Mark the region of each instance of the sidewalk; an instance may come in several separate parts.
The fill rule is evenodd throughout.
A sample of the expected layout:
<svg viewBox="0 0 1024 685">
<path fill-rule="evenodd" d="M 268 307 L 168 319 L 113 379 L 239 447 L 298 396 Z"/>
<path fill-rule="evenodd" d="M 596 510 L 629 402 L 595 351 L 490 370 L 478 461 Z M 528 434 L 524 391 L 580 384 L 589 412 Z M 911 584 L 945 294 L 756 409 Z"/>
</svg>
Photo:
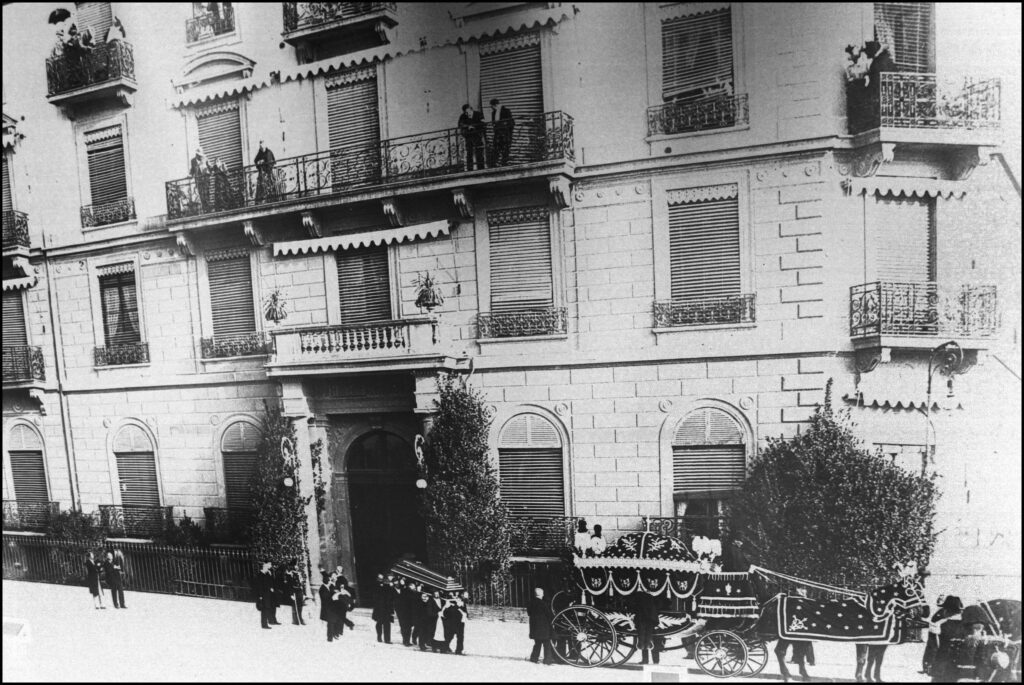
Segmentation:
<svg viewBox="0 0 1024 685">
<path fill-rule="evenodd" d="M 86 588 L 3 580 L 4 649 L 3 680 L 148 681 L 204 680 L 225 681 L 367 680 L 372 681 L 465 682 L 565 681 L 570 682 L 651 682 L 652 674 L 635 665 L 624 668 L 579 669 L 563 665 L 535 665 L 526 661 L 531 645 L 526 624 L 472 618 L 466 628 L 466 656 L 437 655 L 401 646 L 395 623 L 392 645 L 377 644 L 369 609 L 357 609 L 350 615 L 357 626 L 337 643 L 326 643 L 324 624 L 317 620 L 305 627 L 284 624 L 268 631 L 260 630 L 258 612 L 248 603 L 127 592 L 127 610 L 109 608 L 95 611 Z M 815 682 L 853 682 L 854 646 L 816 643 L 817 665 L 810 670 Z M 916 673 L 924 645 L 905 645 L 889 649 L 882 672 L 887 681 L 922 682 L 927 679 Z M 670 678 L 693 682 L 721 682 L 702 674 L 692 661 L 683 660 L 683 650 L 665 653 L 655 679 Z M 769 665 L 759 677 L 742 682 L 781 682 L 772 652 Z M 23 621 L 27 628 L 28 637 L 11 636 L 10 630 Z M 291 619 L 283 609 L 277 612 L 282 623 Z"/>
</svg>

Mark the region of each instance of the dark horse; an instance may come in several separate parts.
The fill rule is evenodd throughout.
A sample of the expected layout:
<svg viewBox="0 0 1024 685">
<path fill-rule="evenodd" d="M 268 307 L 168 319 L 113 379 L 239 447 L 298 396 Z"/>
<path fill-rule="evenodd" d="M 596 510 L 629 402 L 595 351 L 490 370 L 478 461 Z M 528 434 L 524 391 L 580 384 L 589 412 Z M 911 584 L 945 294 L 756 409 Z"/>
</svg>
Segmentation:
<svg viewBox="0 0 1024 685">
<path fill-rule="evenodd" d="M 916 616 L 926 604 L 921 584 L 915 577 L 906 576 L 896 583 L 874 589 L 865 596 L 822 601 L 779 593 L 763 605 L 755 630 L 758 635 L 766 640 L 778 639 L 775 650 L 783 679 L 788 682 L 792 678 L 783 660 L 786 650 L 791 644 L 812 641 L 852 642 L 856 644 L 857 662 L 856 678 L 858 682 L 881 682 L 880 670 L 886 648 L 902 640 L 905 621 Z M 804 665 L 800 663 L 800 676 L 808 678 Z"/>
</svg>

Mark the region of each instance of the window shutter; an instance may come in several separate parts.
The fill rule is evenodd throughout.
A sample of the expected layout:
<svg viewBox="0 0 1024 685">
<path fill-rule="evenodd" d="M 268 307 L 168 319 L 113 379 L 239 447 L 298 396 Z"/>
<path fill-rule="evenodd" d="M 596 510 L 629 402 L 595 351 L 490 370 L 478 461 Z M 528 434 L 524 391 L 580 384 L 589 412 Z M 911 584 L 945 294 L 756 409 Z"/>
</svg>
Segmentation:
<svg viewBox="0 0 1024 685">
<path fill-rule="evenodd" d="M 733 56 L 731 14 L 729 8 L 711 12 L 667 19 L 662 22 L 663 75 L 662 91 L 664 100 L 700 98 L 705 94 L 702 89 L 713 88 L 717 91 L 733 84 Z"/>
<path fill-rule="evenodd" d="M 106 345 L 128 344 L 141 342 L 134 272 L 129 272 L 108 274 L 100 276 L 100 292 Z"/>
<path fill-rule="evenodd" d="M 327 87 L 327 96 L 329 143 L 331 148 L 335 148 L 359 144 L 375 148 L 379 145 L 380 127 L 378 113 L 377 81 L 375 77 L 371 77 Z"/>
<path fill-rule="evenodd" d="M 252 289 L 250 256 L 246 250 L 233 250 L 207 256 L 207 268 L 213 324 L 213 335 L 217 337 L 255 332 L 254 298 Z"/>
<path fill-rule="evenodd" d="M 153 452 L 153 446 L 149 438 L 143 430 L 137 426 L 129 424 L 125 426 L 120 430 L 115 438 L 113 448 L 113 452 Z"/>
<path fill-rule="evenodd" d="M 49 497 L 42 451 L 18 451 L 10 450 L 11 472 L 16 499 L 21 502 L 26 501 L 48 501 Z"/>
<path fill-rule="evenodd" d="M 501 497 L 512 516 L 565 516 L 564 476 L 563 455 L 561 439 L 555 427 L 543 417 L 535 414 L 521 414 L 509 420 L 503 428 L 499 438 L 499 470 Z"/>
<path fill-rule="evenodd" d="M 2 325 L 4 346 L 24 346 L 28 344 L 26 323 L 22 295 L 21 291 L 8 291 L 3 293 Z"/>
<path fill-rule="evenodd" d="M 227 508 L 245 510 L 252 508 L 251 491 L 251 482 L 256 470 L 257 452 L 224 452 L 223 454 Z"/>
<path fill-rule="evenodd" d="M 673 300 L 740 295 L 741 282 L 738 196 L 732 193 L 732 197 L 710 199 L 669 205 L 669 219 L 671 294 Z"/>
<path fill-rule="evenodd" d="M 517 210 L 506 210 L 488 213 L 490 244 L 490 267 L 491 311 L 497 313 L 553 306 L 553 280 L 551 242 L 548 210 L 542 206 Z"/>
<path fill-rule="evenodd" d="M 876 219 L 871 222 L 877 262 L 876 274 L 877 280 L 903 282 L 929 282 L 935 280 L 934 200 L 930 198 L 909 198 L 875 194 Z"/>
<path fill-rule="evenodd" d="M 674 491 L 678 493 L 709 493 L 733 491 L 741 486 L 745 476 L 745 450 L 742 430 L 729 415 L 719 409 L 705 408 L 689 414 L 680 424 L 676 431 L 673 442 L 673 461 Z"/>
<path fill-rule="evenodd" d="M 155 507 L 160 506 L 160 501 L 154 453 L 150 452 L 119 452 L 115 451 L 121 494 L 122 505 L 129 506 L 146 506 Z"/>
<path fill-rule="evenodd" d="M 121 126 L 115 126 L 86 135 L 86 148 L 89 171 L 91 201 L 94 206 L 127 198 L 127 191 Z"/>
<path fill-rule="evenodd" d="M 874 17 L 875 39 L 884 46 L 888 46 L 897 71 L 904 72 L 926 73 L 935 71 L 934 40 L 934 3 L 926 3 L 894 2 L 895 3 L 874 3 Z"/>
<path fill-rule="evenodd" d="M 391 307 L 391 296 L 387 248 L 371 248 L 358 250 L 347 250 L 337 253 L 337 263 L 341 320 L 343 325 L 357 325 L 390 320 L 392 316 Z"/>
<path fill-rule="evenodd" d="M 240 109 L 237 101 L 234 101 L 196 111 L 199 143 L 203 150 L 207 159 L 211 164 L 218 158 L 222 161 L 227 169 L 238 169 L 244 165 L 243 156 L 241 130 Z"/>
<path fill-rule="evenodd" d="M 78 29 L 83 32 L 86 27 L 92 31 L 94 43 L 101 43 L 105 41 L 108 32 L 113 22 L 111 2 L 83 2 L 76 4 L 76 21 Z"/>
<path fill-rule="evenodd" d="M 13 210 L 13 204 L 9 173 L 9 166 L 7 156 L 3 154 L 2 161 L 2 211 L 6 213 Z"/>
<path fill-rule="evenodd" d="M 540 39 L 537 33 L 495 41 L 485 41 L 480 44 L 480 88 L 481 108 L 486 122 L 491 120 L 490 100 L 495 97 L 512 113 L 515 123 L 509 155 L 511 163 L 521 163 L 535 159 L 545 134 L 542 69 Z"/>
<path fill-rule="evenodd" d="M 222 452 L 256 452 L 262 439 L 261 432 L 254 426 L 245 422 L 240 421 L 229 426 L 222 437 L 221 448 Z"/>
</svg>

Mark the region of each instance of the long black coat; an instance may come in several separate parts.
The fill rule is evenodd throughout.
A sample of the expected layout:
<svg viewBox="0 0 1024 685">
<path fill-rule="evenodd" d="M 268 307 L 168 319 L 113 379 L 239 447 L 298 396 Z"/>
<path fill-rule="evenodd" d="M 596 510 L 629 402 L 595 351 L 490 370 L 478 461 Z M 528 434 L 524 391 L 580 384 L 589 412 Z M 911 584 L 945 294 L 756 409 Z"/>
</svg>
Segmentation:
<svg viewBox="0 0 1024 685">
<path fill-rule="evenodd" d="M 330 616 L 330 607 L 332 590 L 329 585 L 325 584 L 320 586 L 318 593 L 320 605 L 320 619 L 326 621 L 332 620 Z"/>
<path fill-rule="evenodd" d="M 551 625 L 554 615 L 550 605 L 547 600 L 534 597 L 530 602 L 527 609 L 529 620 L 530 629 L 529 638 L 535 640 L 547 640 L 551 638 Z"/>
<path fill-rule="evenodd" d="M 119 590 L 123 589 L 123 569 L 121 564 L 116 559 L 113 561 L 108 561 L 104 562 L 104 569 L 108 586 L 110 589 Z"/>
<path fill-rule="evenodd" d="M 428 638 L 432 638 L 436 630 L 439 611 L 439 608 L 432 597 L 426 603 L 420 602 L 417 607 L 417 615 L 416 626 L 419 634 L 428 636 Z"/>
<path fill-rule="evenodd" d="M 256 606 L 257 610 L 261 610 L 265 607 L 269 608 L 274 606 L 274 589 L 275 581 L 271 574 L 260 572 L 254 576 L 252 583 L 252 587 L 255 597 Z"/>
<path fill-rule="evenodd" d="M 397 592 L 393 585 L 382 584 L 378 586 L 371 618 L 376 622 L 385 622 L 390 623 L 394 621 L 394 616 Z"/>
<path fill-rule="evenodd" d="M 100 567 L 94 560 L 86 560 L 85 564 L 87 572 L 87 586 L 89 587 L 91 595 L 99 595 L 101 591 L 100 578 Z"/>
<path fill-rule="evenodd" d="M 401 591 L 397 598 L 396 605 L 396 610 L 400 622 L 404 622 L 415 623 L 419 604 L 420 593 L 406 586 Z"/>
</svg>

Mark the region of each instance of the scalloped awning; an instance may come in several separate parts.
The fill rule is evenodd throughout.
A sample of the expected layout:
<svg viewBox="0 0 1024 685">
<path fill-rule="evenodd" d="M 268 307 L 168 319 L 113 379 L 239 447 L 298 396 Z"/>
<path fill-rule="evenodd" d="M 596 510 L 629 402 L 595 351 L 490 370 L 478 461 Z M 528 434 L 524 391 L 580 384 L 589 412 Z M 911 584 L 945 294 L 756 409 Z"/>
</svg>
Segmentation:
<svg viewBox="0 0 1024 685">
<path fill-rule="evenodd" d="M 403 51 L 400 46 L 386 45 L 352 53 L 338 57 L 312 62 L 280 71 L 280 80 L 282 84 L 292 80 L 299 80 L 326 74 L 339 70 L 371 65 L 391 57 L 396 57 L 407 52 L 413 52 L 417 50 L 411 49 Z"/>
<path fill-rule="evenodd" d="M 273 243 L 274 257 L 291 255 L 314 254 L 320 252 L 324 252 L 382 245 L 432 238 L 450 234 L 451 227 L 448 219 L 428 223 L 385 230 L 376 230 L 307 240 Z"/>
<path fill-rule="evenodd" d="M 27 277 L 12 279 L 3 279 L 3 291 L 10 291 L 24 289 L 33 287 L 39 278 L 36 276 L 27 276 Z"/>
<path fill-rule="evenodd" d="M 188 89 L 171 101 L 171 107 L 178 108 L 193 105 L 219 98 L 237 95 L 257 90 L 270 84 L 271 80 L 269 76 L 255 77 L 242 80 L 211 84 Z"/>
<path fill-rule="evenodd" d="M 553 26 L 570 17 L 571 10 L 560 7 L 515 12 L 518 16 L 497 16 L 485 19 L 476 19 L 466 16 L 464 26 L 456 31 L 453 42 L 465 42 L 498 36 L 510 33 L 540 28 L 546 26 Z"/>
<path fill-rule="evenodd" d="M 853 405 L 881 409 L 924 409 L 927 404 L 927 367 L 919 365 L 905 365 L 879 364 L 873 371 L 861 374 L 859 384 L 844 393 L 843 399 Z M 969 375 L 956 375 L 954 382 L 955 397 L 949 398 L 946 382 L 948 377 L 936 373 L 932 387 L 932 409 L 962 409 L 964 399 L 968 392 Z"/>
<path fill-rule="evenodd" d="M 922 197 L 961 198 L 967 193 L 966 184 L 960 181 L 899 177 L 860 177 L 850 179 L 850 189 L 854 195 L 865 193 L 876 193 L 898 197 L 902 195 L 908 197 Z"/>
</svg>

